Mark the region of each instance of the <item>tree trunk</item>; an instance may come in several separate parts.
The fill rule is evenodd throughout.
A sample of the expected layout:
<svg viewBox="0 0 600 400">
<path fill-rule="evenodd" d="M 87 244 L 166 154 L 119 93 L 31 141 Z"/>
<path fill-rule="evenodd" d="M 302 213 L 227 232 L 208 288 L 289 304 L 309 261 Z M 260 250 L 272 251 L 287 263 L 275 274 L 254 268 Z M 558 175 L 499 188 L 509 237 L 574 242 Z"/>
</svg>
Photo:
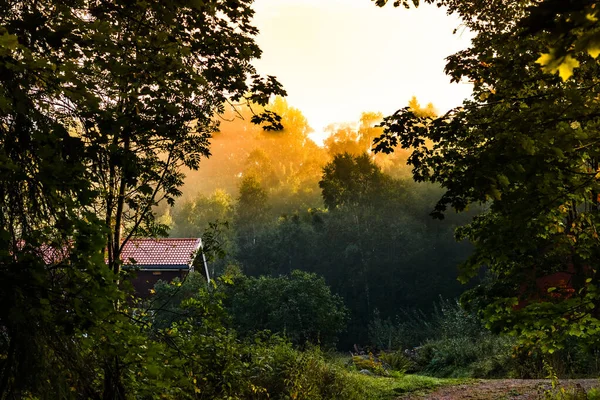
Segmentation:
<svg viewBox="0 0 600 400">
<path fill-rule="evenodd" d="M 120 372 L 120 362 L 118 356 L 114 356 L 112 360 L 108 360 L 105 365 L 104 370 L 105 375 L 104 378 L 104 387 L 103 400 L 125 400 L 125 389 L 122 383 Z"/>
</svg>

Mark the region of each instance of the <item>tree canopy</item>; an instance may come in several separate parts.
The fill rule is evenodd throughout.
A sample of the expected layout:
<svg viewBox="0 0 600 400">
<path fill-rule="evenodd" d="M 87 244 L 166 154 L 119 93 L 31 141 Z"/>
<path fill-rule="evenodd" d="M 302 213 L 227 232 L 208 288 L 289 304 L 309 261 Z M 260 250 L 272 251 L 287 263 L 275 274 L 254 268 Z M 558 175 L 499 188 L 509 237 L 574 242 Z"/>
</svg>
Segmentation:
<svg viewBox="0 0 600 400">
<path fill-rule="evenodd" d="M 486 211 L 457 231 L 457 237 L 470 239 L 475 245 L 475 253 L 462 268 L 463 279 L 475 276 L 481 268 L 490 269 L 496 278 L 494 284 L 478 297 L 489 324 L 496 329 L 518 334 L 528 343 L 541 343 L 548 352 L 560 347 L 567 337 L 581 337 L 593 342 L 600 327 L 597 263 L 599 255 L 596 228 L 598 221 L 598 116 L 597 61 L 587 54 L 576 54 L 580 66 L 567 81 L 544 72 L 537 63 L 540 53 L 554 42 L 552 32 L 541 31 L 535 37 L 523 35 L 523 28 L 514 21 L 528 16 L 527 2 L 487 2 L 483 5 L 470 2 L 440 1 L 449 11 L 458 13 L 476 34 L 471 47 L 449 57 L 446 70 L 454 81 L 468 80 L 474 83 L 473 97 L 461 106 L 437 118 L 418 116 L 407 107 L 384 119 L 385 133 L 375 141 L 377 151 L 389 152 L 397 145 L 413 151 L 409 159 L 416 180 L 440 183 L 445 191 L 432 214 L 441 219 L 449 206 L 461 212 L 474 204 L 485 204 Z"/>
<path fill-rule="evenodd" d="M 180 167 L 197 168 L 201 158 L 209 154 L 208 139 L 216 127 L 213 117 L 228 102 L 251 102 L 265 106 L 272 94 L 286 94 L 273 76 L 259 77 L 251 63 L 261 52 L 254 40 L 258 30 L 251 24 L 251 1 L 221 1 L 133 2 L 116 0 L 78 1 L 6 1 L 0 7 L 0 168 L 4 176 L 0 183 L 1 298 L 6 306 L 0 315 L 1 344 L 3 355 L 0 367 L 0 398 L 7 393 L 59 393 L 70 385 L 91 397 L 100 392 L 107 398 L 124 398 L 126 377 L 120 373 L 128 344 L 121 333 L 135 330 L 108 328 L 125 323 L 127 312 L 121 308 L 124 297 L 120 252 L 125 240 L 135 235 L 156 235 L 165 229 L 155 222 L 152 208 L 163 200 L 172 203 L 179 194 L 183 177 Z M 96 357 L 105 381 L 87 381 L 76 371 L 82 362 L 76 348 L 96 334 L 104 339 Z M 256 114 L 253 119 L 279 129 L 279 117 L 267 111 Z M 42 377 L 37 373 L 56 373 L 55 377 Z"/>
</svg>

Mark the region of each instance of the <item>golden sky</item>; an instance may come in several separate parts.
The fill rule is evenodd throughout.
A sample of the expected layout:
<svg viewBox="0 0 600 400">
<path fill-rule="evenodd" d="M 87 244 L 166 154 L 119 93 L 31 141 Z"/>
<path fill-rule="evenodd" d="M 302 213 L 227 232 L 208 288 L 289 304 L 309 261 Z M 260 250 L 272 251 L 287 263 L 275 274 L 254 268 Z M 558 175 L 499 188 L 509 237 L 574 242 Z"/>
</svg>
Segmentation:
<svg viewBox="0 0 600 400">
<path fill-rule="evenodd" d="M 462 28 L 457 18 L 446 16 L 445 11 L 434 6 L 424 6 L 410 10 L 390 7 L 378 8 L 369 0 L 255 0 L 255 22 L 260 31 L 258 43 L 263 51 L 262 59 L 256 62 L 259 73 L 276 75 L 288 93 L 288 102 L 302 111 L 315 131 L 315 136 L 320 136 L 325 126 L 334 123 L 357 121 L 363 111 L 378 111 L 389 114 L 406 105 L 414 94 L 422 105 L 432 102 L 441 113 L 460 104 L 471 92 L 470 84 L 452 84 L 444 73 L 445 57 L 468 46 L 471 35 Z M 458 33 L 453 36 L 452 31 L 458 27 Z"/>
</svg>

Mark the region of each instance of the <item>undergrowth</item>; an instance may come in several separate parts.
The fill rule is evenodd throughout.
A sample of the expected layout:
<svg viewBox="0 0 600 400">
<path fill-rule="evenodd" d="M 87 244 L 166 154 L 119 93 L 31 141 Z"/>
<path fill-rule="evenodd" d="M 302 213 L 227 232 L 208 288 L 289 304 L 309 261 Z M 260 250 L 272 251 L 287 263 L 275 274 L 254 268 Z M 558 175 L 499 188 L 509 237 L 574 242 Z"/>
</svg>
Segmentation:
<svg viewBox="0 0 600 400">
<path fill-rule="evenodd" d="M 542 360 L 546 357 L 559 378 L 579 378 L 600 375 L 600 346 L 583 348 L 576 338 L 565 343 L 565 348 L 549 356 L 542 353 L 539 349 L 520 346 L 516 338 L 498 335 L 487 330 L 475 313 L 463 309 L 457 301 L 440 299 L 431 314 L 426 314 L 419 310 L 399 310 L 397 317 L 384 319 L 376 312 L 369 326 L 371 348 L 385 350 L 385 354 L 397 354 L 406 356 L 407 362 L 398 357 L 398 362 L 403 362 L 405 372 L 430 375 L 438 377 L 463 378 L 545 378 L 545 371 Z"/>
</svg>

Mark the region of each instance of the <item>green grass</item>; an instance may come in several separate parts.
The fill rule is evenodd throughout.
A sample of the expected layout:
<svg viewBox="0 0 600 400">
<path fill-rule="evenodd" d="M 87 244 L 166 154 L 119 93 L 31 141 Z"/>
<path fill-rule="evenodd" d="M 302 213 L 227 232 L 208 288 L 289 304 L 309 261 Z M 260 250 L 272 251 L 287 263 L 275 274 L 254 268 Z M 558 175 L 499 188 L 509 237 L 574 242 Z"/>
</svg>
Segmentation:
<svg viewBox="0 0 600 400">
<path fill-rule="evenodd" d="M 415 375 L 408 375 L 387 377 L 371 376 L 364 375 L 357 372 L 351 372 L 352 378 L 359 382 L 361 386 L 365 387 L 366 391 L 369 395 L 368 399 L 379 400 L 388 399 L 392 399 L 402 394 L 410 392 L 414 392 L 431 391 L 441 386 L 461 384 L 471 381 L 466 379 L 446 379 Z"/>
<path fill-rule="evenodd" d="M 335 365 L 345 371 L 346 376 L 357 386 L 361 388 L 361 395 L 367 400 L 387 400 L 396 398 L 400 395 L 413 392 L 428 392 L 442 386 L 462 384 L 475 381 L 471 379 L 459 378 L 438 378 L 420 375 L 412 375 L 404 374 L 394 371 L 390 371 L 390 376 L 386 377 L 374 375 L 366 375 L 359 373 L 348 355 L 340 353 L 329 353 L 326 357 L 328 363 Z"/>
</svg>

